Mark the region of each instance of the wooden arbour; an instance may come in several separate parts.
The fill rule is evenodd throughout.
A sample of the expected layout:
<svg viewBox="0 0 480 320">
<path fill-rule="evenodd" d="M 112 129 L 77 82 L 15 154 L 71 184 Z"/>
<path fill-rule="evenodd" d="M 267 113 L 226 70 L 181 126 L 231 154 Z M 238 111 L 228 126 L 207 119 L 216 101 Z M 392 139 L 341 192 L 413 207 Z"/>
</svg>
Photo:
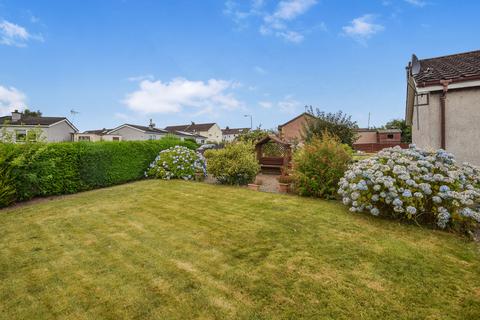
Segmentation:
<svg viewBox="0 0 480 320">
<path fill-rule="evenodd" d="M 283 174 L 290 166 L 292 155 L 292 151 L 291 144 L 285 141 L 274 135 L 269 135 L 257 142 L 255 146 L 256 157 L 262 169 L 268 169 L 279 170 Z M 273 143 L 277 144 L 282 151 L 282 156 L 269 156 L 264 154 L 264 146 L 268 143 Z"/>
</svg>

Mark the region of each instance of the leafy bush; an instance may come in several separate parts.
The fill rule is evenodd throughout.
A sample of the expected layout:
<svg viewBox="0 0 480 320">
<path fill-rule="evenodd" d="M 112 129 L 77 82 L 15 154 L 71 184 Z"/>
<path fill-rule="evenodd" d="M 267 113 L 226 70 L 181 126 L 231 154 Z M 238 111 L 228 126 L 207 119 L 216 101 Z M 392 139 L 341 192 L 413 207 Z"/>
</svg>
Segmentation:
<svg viewBox="0 0 480 320">
<path fill-rule="evenodd" d="M 148 177 L 164 179 L 168 180 L 171 179 L 179 179 L 190 180 L 194 179 L 196 173 L 200 173 L 206 175 L 205 161 L 202 155 L 194 151 L 182 146 L 177 146 L 164 150 L 162 150 L 151 164 L 145 174 Z"/>
<path fill-rule="evenodd" d="M 181 145 L 194 149 L 196 144 L 189 142 L 183 142 L 178 139 L 165 138 L 161 140 L 153 141 L 91 142 L 73 143 L 36 143 L 16 144 L 0 143 L 0 154 L 3 160 L 4 173 L 0 173 L 0 184 L 7 172 L 15 193 L 14 201 L 28 200 L 36 196 L 44 196 L 74 193 L 79 191 L 118 184 L 140 179 L 144 176 L 145 169 L 160 151 L 177 145 Z"/>
<path fill-rule="evenodd" d="M 343 175 L 351 159 L 351 150 L 348 146 L 341 144 L 339 138 L 325 131 L 321 138 L 315 137 L 302 148 L 296 151 L 293 158 L 293 170 L 292 174 L 295 180 L 295 188 L 300 195 L 324 198 L 334 198 L 339 180 Z"/>
<path fill-rule="evenodd" d="M 480 201 L 480 169 L 467 164 L 457 165 L 452 155 L 442 150 L 434 152 L 429 152 L 412 147 L 408 149 L 402 149 L 398 147 L 385 149 L 374 156 L 356 163 L 351 166 L 339 183 L 340 187 L 338 191 L 343 197 L 344 204 L 349 205 L 352 212 L 369 211 L 373 216 L 382 215 L 400 219 L 414 220 L 418 223 L 435 224 L 440 228 L 453 227 L 460 228 L 467 231 L 480 221 L 480 214 L 478 210 Z"/>
<path fill-rule="evenodd" d="M 6 159 L 9 155 L 5 152 L 6 153 L 0 154 L 0 207 L 7 206 L 14 202 L 15 198 L 15 191 L 14 184 L 13 180 L 11 176 L 10 169 L 7 165 Z"/>
<path fill-rule="evenodd" d="M 213 175 L 220 183 L 232 185 L 244 185 L 253 182 L 260 169 L 260 167 L 256 159 L 252 143 L 240 142 L 229 144 L 223 149 L 215 150 L 208 150 L 204 153 L 207 160 L 207 169 L 208 173 Z"/>
</svg>

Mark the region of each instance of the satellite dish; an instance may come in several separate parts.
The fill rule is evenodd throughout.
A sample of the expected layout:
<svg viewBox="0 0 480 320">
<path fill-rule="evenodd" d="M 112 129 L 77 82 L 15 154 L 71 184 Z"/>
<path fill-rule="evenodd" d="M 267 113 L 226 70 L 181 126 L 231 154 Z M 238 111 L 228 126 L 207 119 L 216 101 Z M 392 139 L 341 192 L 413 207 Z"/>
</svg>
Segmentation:
<svg viewBox="0 0 480 320">
<path fill-rule="evenodd" d="M 412 75 L 417 75 L 420 71 L 421 66 L 419 61 L 416 55 L 414 53 L 412 56 L 411 67 L 411 71 Z"/>
</svg>

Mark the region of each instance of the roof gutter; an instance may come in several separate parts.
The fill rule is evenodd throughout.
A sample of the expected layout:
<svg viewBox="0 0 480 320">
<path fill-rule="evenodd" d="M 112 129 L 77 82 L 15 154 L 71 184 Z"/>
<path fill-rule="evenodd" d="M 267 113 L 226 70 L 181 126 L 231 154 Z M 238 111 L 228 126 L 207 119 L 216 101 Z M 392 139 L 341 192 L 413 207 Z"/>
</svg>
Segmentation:
<svg viewBox="0 0 480 320">
<path fill-rule="evenodd" d="M 448 85 L 453 81 L 451 80 L 440 80 L 440 84 L 443 86 L 443 90 L 441 95 L 440 98 L 440 111 L 441 117 L 440 122 L 441 144 L 441 148 L 445 150 L 446 150 L 446 101 L 448 89 Z"/>
</svg>

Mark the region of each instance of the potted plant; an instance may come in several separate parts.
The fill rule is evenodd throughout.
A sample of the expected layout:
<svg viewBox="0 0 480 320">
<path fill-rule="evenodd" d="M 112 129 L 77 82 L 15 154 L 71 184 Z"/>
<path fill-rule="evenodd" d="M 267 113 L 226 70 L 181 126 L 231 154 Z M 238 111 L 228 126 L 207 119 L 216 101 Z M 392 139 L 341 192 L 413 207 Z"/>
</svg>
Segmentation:
<svg viewBox="0 0 480 320">
<path fill-rule="evenodd" d="M 260 187 L 263 183 L 264 182 L 260 179 L 256 179 L 253 183 L 248 184 L 248 188 L 252 190 L 259 191 Z"/>
<path fill-rule="evenodd" d="M 280 193 L 288 193 L 289 191 L 290 184 L 294 181 L 293 180 L 292 176 L 286 175 L 282 175 L 277 178 L 277 179 L 279 183 L 278 189 Z"/>
</svg>

